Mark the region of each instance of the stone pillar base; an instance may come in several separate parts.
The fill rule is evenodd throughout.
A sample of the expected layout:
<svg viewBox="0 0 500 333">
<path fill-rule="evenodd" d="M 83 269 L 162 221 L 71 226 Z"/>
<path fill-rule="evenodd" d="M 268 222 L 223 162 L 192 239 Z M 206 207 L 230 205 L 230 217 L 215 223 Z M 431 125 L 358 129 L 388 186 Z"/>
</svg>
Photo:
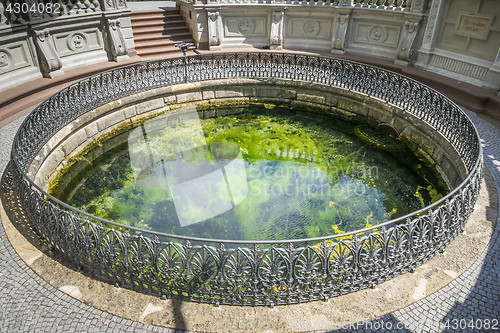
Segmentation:
<svg viewBox="0 0 500 333">
<path fill-rule="evenodd" d="M 394 61 L 394 64 L 397 65 L 405 67 L 407 67 L 411 65 L 411 62 L 397 59 L 397 60 Z"/>
<path fill-rule="evenodd" d="M 124 60 L 128 60 L 131 58 L 127 55 L 119 55 L 121 56 L 117 56 L 115 61 L 117 62 L 126 61 Z"/>
<path fill-rule="evenodd" d="M 49 78 L 52 78 L 64 75 L 64 71 L 63 71 L 59 69 L 59 70 L 52 71 L 46 74 L 45 76 Z"/>
<path fill-rule="evenodd" d="M 331 54 L 340 55 L 344 55 L 346 53 L 345 50 L 332 49 L 331 52 Z"/>
</svg>

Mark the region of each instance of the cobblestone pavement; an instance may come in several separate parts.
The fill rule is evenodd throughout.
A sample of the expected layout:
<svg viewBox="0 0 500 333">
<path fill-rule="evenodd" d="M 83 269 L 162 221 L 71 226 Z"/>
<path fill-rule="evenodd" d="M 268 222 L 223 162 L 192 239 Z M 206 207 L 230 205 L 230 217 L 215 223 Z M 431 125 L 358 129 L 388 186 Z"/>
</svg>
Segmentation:
<svg viewBox="0 0 500 333">
<path fill-rule="evenodd" d="M 51 286 L 30 269 L 15 252 L 7 238 L 4 229 L 0 225 L 0 313 L 0 332 L 7 332 L 140 332 L 177 332 L 172 329 L 160 328 L 121 318 L 88 306 Z M 441 290 L 407 307 L 359 326 L 359 332 L 485 332 L 486 320 L 500 319 L 500 263 L 499 234 L 500 230 L 498 222 L 488 247 L 470 269 Z M 486 166 L 490 169 L 498 191 L 500 191 L 500 130 L 475 115 L 471 114 L 472 119 L 478 128 L 483 140 Z M 4 170 L 8 162 L 12 137 L 23 119 L 19 119 L 0 129 L 0 170 Z M 460 325 L 469 324 L 474 319 L 475 328 L 460 329 Z M 355 331 L 350 328 L 339 331 Z M 449 328 L 444 327 L 449 322 Z M 482 322 L 483 328 L 478 327 Z M 500 324 L 496 325 L 500 331 Z"/>
</svg>

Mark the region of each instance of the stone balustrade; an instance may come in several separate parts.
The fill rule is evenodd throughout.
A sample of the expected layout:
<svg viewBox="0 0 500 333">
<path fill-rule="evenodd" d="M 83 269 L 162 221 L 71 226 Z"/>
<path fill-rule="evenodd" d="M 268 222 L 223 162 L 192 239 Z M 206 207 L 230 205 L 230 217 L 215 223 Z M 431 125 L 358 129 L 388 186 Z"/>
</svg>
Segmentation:
<svg viewBox="0 0 500 333">
<path fill-rule="evenodd" d="M 335 54 L 353 54 L 391 60 L 397 65 L 418 67 L 498 92 L 500 88 L 500 20 L 494 20 L 500 13 L 500 7 L 490 8 L 487 0 L 480 0 L 480 7 L 469 3 L 455 4 L 455 0 L 345 0 L 323 1 L 289 0 L 177 0 L 182 13 L 200 47 L 212 50 L 247 47 L 278 49 L 326 51 Z M 459 10 L 449 10 L 454 3 Z"/>
<path fill-rule="evenodd" d="M 500 7 L 490 6 L 488 0 L 480 0 L 477 6 L 468 2 L 458 3 L 454 0 L 350 0 L 315 1 L 308 0 L 175 0 L 199 48 L 214 50 L 248 47 L 330 52 L 334 54 L 352 54 L 389 60 L 398 65 L 417 67 L 491 90 L 500 95 L 500 19 Z M 15 0 L 6 0 L 0 7 L 0 91 L 42 77 L 60 76 L 66 70 L 109 60 L 119 61 L 127 58 L 127 50 L 135 47 L 126 0 L 27 0 L 22 3 Z"/>
<path fill-rule="evenodd" d="M 64 71 L 96 63 L 111 61 L 119 61 L 128 59 L 128 50 L 134 48 L 131 26 L 129 15 L 130 11 L 125 0 L 69 0 L 64 3 L 60 0 L 31 0 L 23 1 L 7 0 L 0 8 L 0 91 L 43 77 L 51 78 L 64 74 Z"/>
</svg>

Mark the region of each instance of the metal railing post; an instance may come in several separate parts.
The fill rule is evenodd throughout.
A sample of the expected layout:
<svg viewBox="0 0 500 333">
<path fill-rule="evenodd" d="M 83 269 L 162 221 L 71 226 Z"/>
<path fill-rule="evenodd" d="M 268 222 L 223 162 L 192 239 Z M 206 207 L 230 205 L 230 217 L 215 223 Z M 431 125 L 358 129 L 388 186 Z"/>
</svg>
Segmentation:
<svg viewBox="0 0 500 333">
<path fill-rule="evenodd" d="M 186 83 L 190 81 L 188 81 L 187 72 L 187 67 L 188 63 L 187 58 L 187 49 L 195 45 L 192 43 L 180 43 L 173 45 L 178 48 L 182 51 L 184 59 L 184 82 Z"/>
</svg>

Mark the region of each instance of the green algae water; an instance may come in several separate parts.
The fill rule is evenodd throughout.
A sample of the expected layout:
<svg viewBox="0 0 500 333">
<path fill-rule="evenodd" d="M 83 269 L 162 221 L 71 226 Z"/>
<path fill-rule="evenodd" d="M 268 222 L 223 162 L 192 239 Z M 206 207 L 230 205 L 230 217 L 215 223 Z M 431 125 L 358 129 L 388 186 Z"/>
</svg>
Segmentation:
<svg viewBox="0 0 500 333">
<path fill-rule="evenodd" d="M 433 171 L 397 140 L 386 134 L 362 125 L 338 119 L 320 122 L 291 114 L 290 110 L 276 108 L 271 111 L 261 106 L 252 106 L 240 114 L 199 120 L 196 111 L 176 117 L 167 114 L 146 122 L 105 142 L 75 159 L 75 163 L 62 174 L 52 192 L 62 200 L 73 206 L 102 218 L 137 227 L 170 234 L 217 239 L 248 240 L 285 240 L 332 235 L 364 228 L 410 213 L 438 199 L 446 193 L 438 184 Z M 389 151 L 360 139 L 360 130 L 393 148 Z"/>
</svg>

